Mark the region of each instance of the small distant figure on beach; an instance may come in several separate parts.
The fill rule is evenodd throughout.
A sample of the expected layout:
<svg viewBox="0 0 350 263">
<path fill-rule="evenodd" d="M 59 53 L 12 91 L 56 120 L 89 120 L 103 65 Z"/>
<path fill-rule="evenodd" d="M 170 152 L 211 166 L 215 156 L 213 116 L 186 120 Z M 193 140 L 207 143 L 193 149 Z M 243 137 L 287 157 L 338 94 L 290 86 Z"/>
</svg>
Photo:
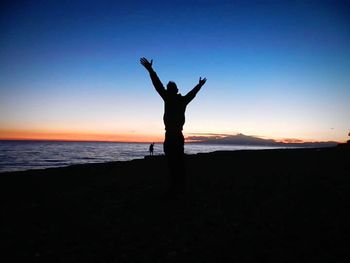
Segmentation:
<svg viewBox="0 0 350 263">
<path fill-rule="evenodd" d="M 154 145 L 155 143 L 154 142 L 150 144 L 149 148 L 149 152 L 150 156 L 153 156 L 154 149 Z"/>
<path fill-rule="evenodd" d="M 143 57 L 139 61 L 149 73 L 154 87 L 164 101 L 164 114 L 163 119 L 165 126 L 165 140 L 163 145 L 164 151 L 168 161 L 168 165 L 171 179 L 172 179 L 170 193 L 174 193 L 176 195 L 182 192 L 186 191 L 186 180 L 184 158 L 184 137 L 182 133 L 184 122 L 185 124 L 185 113 L 187 105 L 193 100 L 201 88 L 206 82 L 206 78 L 199 78 L 198 84 L 189 92 L 184 96 L 178 93 L 178 89 L 176 83 L 169 80 L 166 90 L 157 75 L 152 66 L 153 60 L 149 61 Z"/>
</svg>

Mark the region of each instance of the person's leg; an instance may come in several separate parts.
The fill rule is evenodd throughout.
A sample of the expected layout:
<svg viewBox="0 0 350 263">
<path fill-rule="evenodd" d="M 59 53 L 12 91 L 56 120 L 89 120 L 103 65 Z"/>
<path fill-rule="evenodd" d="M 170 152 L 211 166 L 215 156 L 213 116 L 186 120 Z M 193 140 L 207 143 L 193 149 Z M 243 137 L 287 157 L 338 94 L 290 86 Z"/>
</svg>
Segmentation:
<svg viewBox="0 0 350 263">
<path fill-rule="evenodd" d="M 184 158 L 184 138 L 181 132 L 179 133 L 167 133 L 166 138 L 164 144 L 164 151 L 166 155 L 168 164 L 170 184 L 170 192 L 176 195 L 182 193 L 186 191 L 186 178 Z"/>
</svg>

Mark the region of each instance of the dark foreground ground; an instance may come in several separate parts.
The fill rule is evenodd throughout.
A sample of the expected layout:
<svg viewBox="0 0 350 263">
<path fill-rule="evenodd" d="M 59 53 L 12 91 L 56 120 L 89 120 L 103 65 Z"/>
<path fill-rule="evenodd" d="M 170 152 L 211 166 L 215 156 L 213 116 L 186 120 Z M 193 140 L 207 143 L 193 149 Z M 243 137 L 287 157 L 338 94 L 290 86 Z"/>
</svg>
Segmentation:
<svg viewBox="0 0 350 263">
<path fill-rule="evenodd" d="M 350 174 L 349 150 L 340 148 L 323 149 L 220 152 L 187 156 L 187 168 L 190 184 L 190 193 L 177 200 L 165 200 L 162 196 L 167 172 L 164 159 L 159 157 L 123 162 L 75 166 L 63 168 L 0 174 L 1 219 L 0 234 L 2 242 L 1 263 L 23 259 L 17 262 L 136 262 L 187 262 L 350 262 L 348 254 L 350 237 L 347 231 L 350 224 L 349 208 Z"/>
</svg>

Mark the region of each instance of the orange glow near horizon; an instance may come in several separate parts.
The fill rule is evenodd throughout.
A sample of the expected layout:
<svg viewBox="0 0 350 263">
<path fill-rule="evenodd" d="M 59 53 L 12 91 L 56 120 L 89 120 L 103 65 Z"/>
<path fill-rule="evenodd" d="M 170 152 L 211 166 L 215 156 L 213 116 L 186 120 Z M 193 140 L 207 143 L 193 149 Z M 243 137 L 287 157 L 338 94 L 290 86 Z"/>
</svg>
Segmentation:
<svg viewBox="0 0 350 263">
<path fill-rule="evenodd" d="M 151 135 L 137 134 L 115 133 L 117 134 L 107 133 L 78 132 L 61 132 L 41 131 L 7 130 L 0 130 L 0 140 L 43 140 L 66 141 L 95 141 L 118 142 L 163 142 L 163 136 Z"/>
<path fill-rule="evenodd" d="M 300 139 L 288 138 L 284 138 L 282 139 L 276 140 L 277 142 L 288 143 L 304 143 L 305 141 Z M 312 142 L 314 141 L 310 141 L 310 140 L 307 142 Z"/>
<path fill-rule="evenodd" d="M 114 133 L 109 132 L 75 131 L 61 130 L 57 131 L 49 130 L 34 130 L 10 129 L 4 130 L 0 129 L 0 140 L 41 140 L 64 141 L 90 141 L 113 142 L 135 142 L 139 143 L 154 142 L 159 143 L 164 141 L 164 134 L 151 134 L 129 133 L 122 133 L 118 132 Z M 277 142 L 290 143 L 296 143 L 313 142 L 326 141 L 324 140 L 319 140 L 299 138 L 268 138 L 273 139 Z M 191 142 L 191 140 L 186 139 L 186 142 Z M 198 134 L 199 136 L 204 134 Z"/>
</svg>

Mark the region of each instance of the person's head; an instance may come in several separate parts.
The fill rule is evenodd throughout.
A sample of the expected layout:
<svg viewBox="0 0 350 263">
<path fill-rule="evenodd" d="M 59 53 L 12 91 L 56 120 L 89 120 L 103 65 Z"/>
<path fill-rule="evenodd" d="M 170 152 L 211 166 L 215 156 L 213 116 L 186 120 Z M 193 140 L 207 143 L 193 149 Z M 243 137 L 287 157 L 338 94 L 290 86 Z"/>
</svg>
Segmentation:
<svg viewBox="0 0 350 263">
<path fill-rule="evenodd" d="M 169 81 L 167 85 L 167 91 L 172 94 L 176 94 L 178 93 L 178 89 L 176 83 L 172 81 Z"/>
</svg>

